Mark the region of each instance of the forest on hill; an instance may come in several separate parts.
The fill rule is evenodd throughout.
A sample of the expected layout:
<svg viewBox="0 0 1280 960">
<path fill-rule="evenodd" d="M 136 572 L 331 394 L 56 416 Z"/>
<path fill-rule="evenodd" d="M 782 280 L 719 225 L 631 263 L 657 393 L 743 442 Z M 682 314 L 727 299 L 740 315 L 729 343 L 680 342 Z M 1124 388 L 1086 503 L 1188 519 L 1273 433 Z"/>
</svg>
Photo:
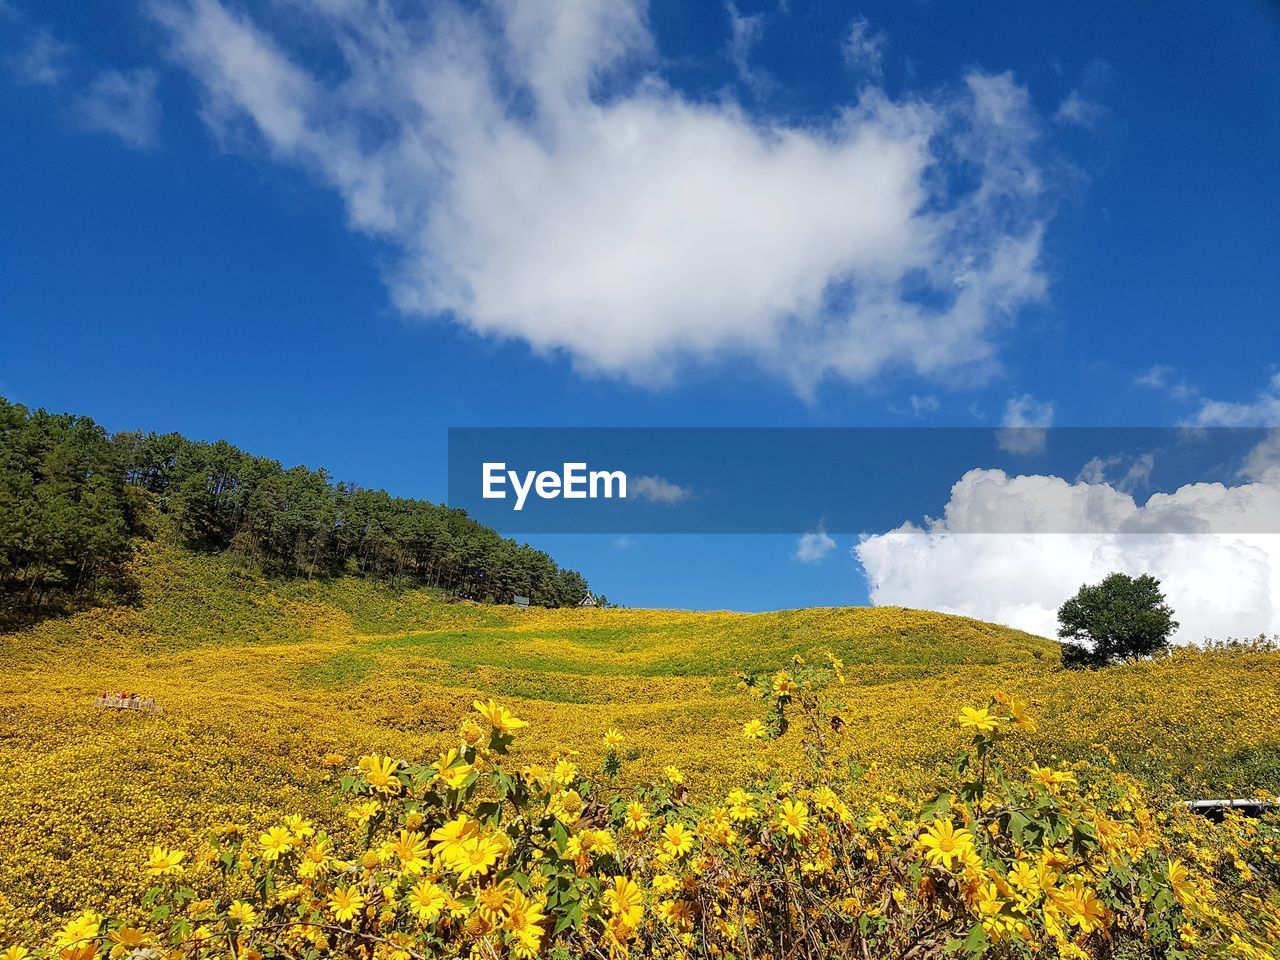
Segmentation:
<svg viewBox="0 0 1280 960">
<path fill-rule="evenodd" d="M 0 618 L 22 621 L 75 605 L 127 599 L 132 590 L 127 566 L 138 538 L 172 537 L 182 546 L 205 552 L 227 552 L 249 567 L 277 577 L 316 579 L 345 573 L 440 590 L 482 602 L 509 603 L 517 593 L 544 607 L 577 605 L 589 591 L 587 580 L 578 572 L 560 567 L 547 553 L 503 537 L 454 508 L 335 481 L 325 470 L 294 466 L 246 452 L 226 442 L 197 442 L 176 433 L 108 432 L 89 417 L 32 410 L 0 397 Z"/>
</svg>

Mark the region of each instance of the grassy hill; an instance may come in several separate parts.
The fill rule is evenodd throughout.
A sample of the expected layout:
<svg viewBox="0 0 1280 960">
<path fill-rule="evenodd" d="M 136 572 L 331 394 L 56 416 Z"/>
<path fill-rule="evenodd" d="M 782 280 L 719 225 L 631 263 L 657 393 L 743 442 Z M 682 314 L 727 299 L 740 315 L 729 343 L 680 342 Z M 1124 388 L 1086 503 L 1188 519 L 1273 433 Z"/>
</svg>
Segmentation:
<svg viewBox="0 0 1280 960">
<path fill-rule="evenodd" d="M 0 639 L 0 759 L 6 779 L 0 811 L 0 847 L 19 854 L 0 858 L 0 929 L 52 920 L 84 905 L 126 907 L 146 885 L 140 865 L 147 845 L 159 838 L 196 837 L 210 821 L 269 822 L 283 810 L 332 820 L 330 788 L 319 769 L 322 756 L 374 751 L 424 759 L 438 754 L 473 698 L 494 696 L 531 724 L 516 759 L 573 755 L 586 767 L 603 755 L 602 730 L 615 726 L 626 735 L 627 776 L 643 778 L 676 764 L 694 787 L 711 789 L 746 771 L 794 759 L 789 741 L 760 746 L 737 735 L 760 708 L 738 690 L 737 673 L 785 668 L 792 658 L 830 650 L 845 663 L 844 711 L 851 760 L 889 784 L 920 785 L 966 739 L 952 721 L 959 710 L 1002 688 L 1028 701 L 1039 720 L 1038 754 L 1069 759 L 1103 743 L 1122 766 L 1152 780 L 1175 783 L 1188 796 L 1280 787 L 1280 655 L 1254 652 L 1185 652 L 1157 662 L 1091 673 L 1062 672 L 1052 641 L 974 620 L 895 608 L 812 609 L 760 614 L 513 608 L 453 603 L 428 591 L 400 593 L 369 580 L 271 581 L 239 573 L 229 560 L 149 544 L 133 565 L 142 596 L 135 606 L 96 609 Z M 97 693 L 124 689 L 153 695 L 166 711 L 157 717 L 94 709 Z"/>
</svg>

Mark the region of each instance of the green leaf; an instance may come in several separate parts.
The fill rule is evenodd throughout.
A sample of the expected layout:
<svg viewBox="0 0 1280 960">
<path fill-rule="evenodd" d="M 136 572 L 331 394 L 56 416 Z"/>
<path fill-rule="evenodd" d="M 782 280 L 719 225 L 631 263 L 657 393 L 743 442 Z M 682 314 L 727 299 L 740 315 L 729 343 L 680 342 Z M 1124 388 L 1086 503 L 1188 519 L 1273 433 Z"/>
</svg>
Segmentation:
<svg viewBox="0 0 1280 960">
<path fill-rule="evenodd" d="M 978 923 L 973 926 L 963 944 L 963 948 L 970 957 L 982 957 L 985 953 L 989 944 L 986 932 L 982 925 Z"/>
<path fill-rule="evenodd" d="M 574 924 L 575 921 L 571 912 L 567 912 L 560 917 L 553 929 L 553 936 L 559 934 Z"/>
</svg>

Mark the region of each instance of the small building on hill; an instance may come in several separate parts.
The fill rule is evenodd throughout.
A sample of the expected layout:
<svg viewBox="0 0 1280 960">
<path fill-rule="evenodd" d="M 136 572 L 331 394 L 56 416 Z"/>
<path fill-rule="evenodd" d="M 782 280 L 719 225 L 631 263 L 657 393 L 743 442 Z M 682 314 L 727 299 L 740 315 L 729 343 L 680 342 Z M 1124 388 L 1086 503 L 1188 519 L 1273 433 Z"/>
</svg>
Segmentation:
<svg viewBox="0 0 1280 960">
<path fill-rule="evenodd" d="M 579 604 L 579 607 L 584 608 L 593 607 L 597 607 L 598 603 L 595 597 L 590 593 L 588 593 Z"/>
</svg>

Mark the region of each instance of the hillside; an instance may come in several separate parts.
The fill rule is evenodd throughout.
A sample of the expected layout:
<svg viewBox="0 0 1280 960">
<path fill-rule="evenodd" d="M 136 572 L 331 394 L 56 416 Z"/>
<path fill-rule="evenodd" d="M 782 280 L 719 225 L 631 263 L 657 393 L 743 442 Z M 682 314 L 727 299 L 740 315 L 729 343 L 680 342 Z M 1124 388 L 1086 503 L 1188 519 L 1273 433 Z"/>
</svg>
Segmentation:
<svg viewBox="0 0 1280 960">
<path fill-rule="evenodd" d="M 334 480 L 329 473 L 254 455 L 225 442 L 201 443 L 175 433 L 108 432 L 89 417 L 33 410 L 0 397 L 0 624 L 25 625 L 50 615 L 131 599 L 139 585 L 127 570 L 138 541 L 159 541 L 230 555 L 243 567 L 294 580 L 353 575 L 366 579 L 431 588 L 485 602 L 510 603 L 517 594 L 542 607 L 577 606 L 590 591 L 581 573 L 561 567 L 545 552 L 502 536 L 455 508 Z"/>
<path fill-rule="evenodd" d="M 615 726 L 624 733 L 628 776 L 643 778 L 675 763 L 694 787 L 713 788 L 733 777 L 793 757 L 788 741 L 762 747 L 736 735 L 759 706 L 739 691 L 736 673 L 786 668 L 793 656 L 831 651 L 843 660 L 848 681 L 841 693 L 851 759 L 885 783 L 920 784 L 967 739 L 952 723 L 957 711 L 1003 688 L 1030 702 L 1041 724 L 1036 749 L 1043 755 L 1074 758 L 1100 742 L 1116 752 L 1121 766 L 1154 780 L 1178 783 L 1186 795 L 1280 785 L 1280 656 L 1263 652 L 1187 653 L 1140 666 L 1087 673 L 1057 670 L 1056 643 L 976 620 L 891 608 L 814 609 L 760 614 L 517 608 L 451 602 L 429 591 L 398 592 L 369 579 L 273 580 L 241 574 L 230 559 L 148 544 L 132 565 L 141 599 L 132 607 L 98 608 L 0 638 L 0 760 L 8 779 L 0 815 L 0 845 L 23 855 L 0 859 L 0 892 L 11 901 L 8 922 L 47 922 L 87 903 L 124 906 L 144 887 L 139 854 L 160 837 L 189 839 L 223 818 L 262 824 L 283 810 L 326 817 L 331 798 L 318 763 L 330 751 L 353 757 L 369 750 L 425 759 L 438 755 L 475 696 L 497 697 L 530 723 L 516 756 L 576 755 L 583 765 L 599 762 L 602 730 Z M 94 709 L 94 696 L 119 689 L 148 693 L 165 709 L 160 717 Z"/>
</svg>

